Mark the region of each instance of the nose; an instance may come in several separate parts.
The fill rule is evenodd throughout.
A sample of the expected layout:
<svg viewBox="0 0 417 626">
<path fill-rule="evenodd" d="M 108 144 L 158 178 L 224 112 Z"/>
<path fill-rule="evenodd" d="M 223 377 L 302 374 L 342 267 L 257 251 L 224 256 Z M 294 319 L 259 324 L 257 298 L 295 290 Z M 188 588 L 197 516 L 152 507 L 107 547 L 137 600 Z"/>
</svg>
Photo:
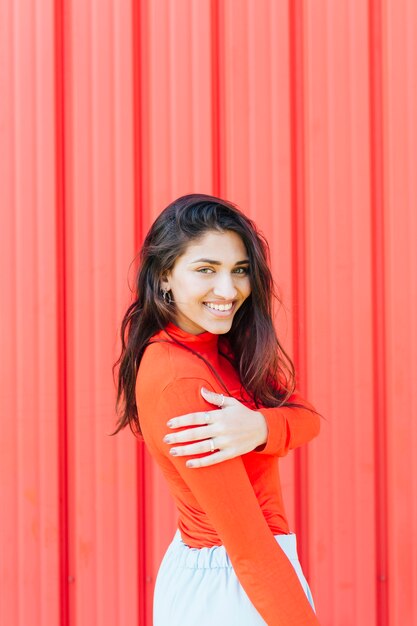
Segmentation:
<svg viewBox="0 0 417 626">
<path fill-rule="evenodd" d="M 214 295 L 226 299 L 234 299 L 237 294 L 237 290 L 234 284 L 234 277 L 227 273 L 218 272 L 213 290 Z"/>
</svg>

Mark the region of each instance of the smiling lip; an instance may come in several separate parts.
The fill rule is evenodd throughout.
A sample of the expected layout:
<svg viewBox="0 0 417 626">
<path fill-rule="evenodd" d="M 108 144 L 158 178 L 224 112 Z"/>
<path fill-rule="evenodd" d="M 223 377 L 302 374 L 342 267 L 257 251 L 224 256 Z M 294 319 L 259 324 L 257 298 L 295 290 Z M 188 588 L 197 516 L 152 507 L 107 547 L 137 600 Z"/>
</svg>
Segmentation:
<svg viewBox="0 0 417 626">
<path fill-rule="evenodd" d="M 203 304 L 207 310 L 208 309 L 211 313 L 217 317 L 221 317 L 221 318 L 230 316 L 234 311 L 236 307 L 236 303 L 235 301 L 233 302 L 211 302 L 203 303 Z M 231 308 L 226 310 L 221 310 L 208 306 L 208 304 L 221 305 L 228 305 L 232 304 Z"/>
</svg>

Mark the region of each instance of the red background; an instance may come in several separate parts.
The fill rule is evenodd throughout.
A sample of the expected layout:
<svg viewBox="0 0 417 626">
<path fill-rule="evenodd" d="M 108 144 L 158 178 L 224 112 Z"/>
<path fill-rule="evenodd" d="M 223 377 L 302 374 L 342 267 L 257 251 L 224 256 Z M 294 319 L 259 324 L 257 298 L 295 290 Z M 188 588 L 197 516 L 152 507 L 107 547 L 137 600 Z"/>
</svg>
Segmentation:
<svg viewBox="0 0 417 626">
<path fill-rule="evenodd" d="M 128 305 L 135 266 L 129 267 L 152 220 L 174 197 L 191 192 L 213 193 L 234 201 L 258 223 L 270 242 L 274 274 L 285 304 L 277 322 L 282 339 L 297 363 L 301 388 L 324 416 L 320 438 L 281 462 L 289 519 L 299 538 L 300 559 L 313 593 L 322 626 L 410 626 L 417 623 L 417 427 L 416 423 L 417 297 L 417 4 L 412 0 L 23 0 L 0 0 L 0 51 L 1 327 L 0 550 L 0 623 L 16 626 L 150 626 L 152 591 L 157 567 L 175 528 L 175 513 L 161 476 L 127 430 L 113 439 L 115 390 L 110 369 L 118 354 L 118 326 Z"/>
</svg>

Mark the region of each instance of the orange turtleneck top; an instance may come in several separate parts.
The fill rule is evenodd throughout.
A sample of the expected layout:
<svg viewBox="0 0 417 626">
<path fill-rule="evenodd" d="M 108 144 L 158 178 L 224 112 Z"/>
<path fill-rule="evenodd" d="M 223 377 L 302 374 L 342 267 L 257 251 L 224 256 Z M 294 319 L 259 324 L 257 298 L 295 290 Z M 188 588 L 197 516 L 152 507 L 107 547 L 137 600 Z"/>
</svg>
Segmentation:
<svg viewBox="0 0 417 626">
<path fill-rule="evenodd" d="M 136 383 L 136 400 L 142 433 L 148 449 L 164 474 L 178 510 L 178 524 L 182 539 L 186 545 L 196 548 L 224 545 L 237 576 L 252 603 L 269 626 L 315 626 L 319 624 L 292 565 L 275 539 L 274 534 L 290 533 L 284 509 L 278 469 L 278 457 L 285 456 L 289 450 L 306 443 L 319 433 L 319 416 L 307 407 L 312 407 L 296 393 L 289 399 L 307 408 L 282 407 L 257 409 L 242 389 L 238 374 L 228 359 L 218 353 L 223 344 L 218 336 L 207 331 L 194 336 L 169 323 L 165 329 L 156 333 L 146 348 L 139 367 Z M 213 406 L 204 400 L 200 392 L 202 386 L 218 393 L 227 393 L 201 357 L 204 357 L 217 371 L 231 395 L 253 410 L 260 411 L 267 421 L 268 435 L 264 448 L 207 467 L 189 468 L 184 464 L 189 457 L 176 457 L 169 454 L 170 447 L 162 440 L 170 430 L 166 423 L 170 418 L 194 412 L 215 410 Z"/>
</svg>

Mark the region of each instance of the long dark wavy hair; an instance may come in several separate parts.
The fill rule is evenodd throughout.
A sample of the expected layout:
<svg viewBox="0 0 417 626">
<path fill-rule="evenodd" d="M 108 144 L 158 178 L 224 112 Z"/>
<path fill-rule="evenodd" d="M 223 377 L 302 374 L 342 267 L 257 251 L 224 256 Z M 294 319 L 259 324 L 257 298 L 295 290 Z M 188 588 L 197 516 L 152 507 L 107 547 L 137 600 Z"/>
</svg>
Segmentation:
<svg viewBox="0 0 417 626">
<path fill-rule="evenodd" d="M 230 331 L 219 337 L 219 350 L 231 361 L 238 373 L 243 387 L 257 407 L 295 406 L 287 402 L 295 387 L 295 375 L 293 363 L 278 341 L 272 319 L 272 299 L 278 299 L 269 265 L 269 248 L 267 242 L 254 223 L 231 202 L 207 194 L 188 194 L 175 200 L 161 212 L 149 230 L 140 252 L 140 261 L 135 284 L 134 300 L 125 313 L 121 326 L 121 353 L 113 368 L 113 375 L 118 365 L 116 412 L 119 417 L 114 435 L 128 425 L 135 434 L 141 435 L 140 425 L 135 396 L 136 375 L 145 349 L 153 335 L 176 319 L 176 304 L 162 297 L 161 278 L 171 269 L 190 243 L 195 242 L 209 231 L 232 231 L 240 236 L 246 248 L 249 260 L 250 294 L 235 314 Z M 220 377 L 206 360 L 209 367 L 227 390 Z M 173 336 L 172 341 L 179 343 Z"/>
</svg>

